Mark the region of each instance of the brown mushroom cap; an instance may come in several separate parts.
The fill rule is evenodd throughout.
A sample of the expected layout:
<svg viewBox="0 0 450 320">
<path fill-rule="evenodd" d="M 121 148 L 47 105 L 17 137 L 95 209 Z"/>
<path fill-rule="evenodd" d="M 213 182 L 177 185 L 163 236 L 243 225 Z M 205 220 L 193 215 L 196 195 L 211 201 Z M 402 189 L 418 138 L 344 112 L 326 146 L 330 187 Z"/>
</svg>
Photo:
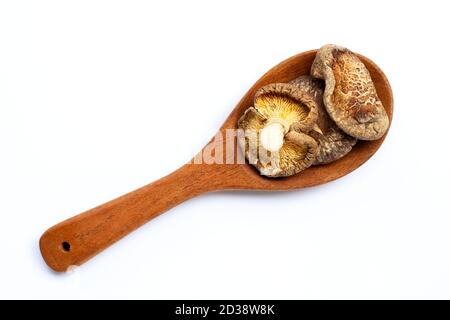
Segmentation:
<svg viewBox="0 0 450 320">
<path fill-rule="evenodd" d="M 308 134 L 311 136 L 318 142 L 319 146 L 317 156 L 313 164 L 316 165 L 329 163 L 342 157 L 351 151 L 352 147 L 356 144 L 357 140 L 343 132 L 328 115 L 323 102 L 323 93 L 325 85 L 322 80 L 314 79 L 310 76 L 305 75 L 292 80 L 290 83 L 295 85 L 301 90 L 311 95 L 314 99 L 318 107 L 318 113 L 317 126 Z"/>
<path fill-rule="evenodd" d="M 256 92 L 253 107 L 248 108 L 238 122 L 238 128 L 245 130 L 245 139 L 238 139 L 248 161 L 258 169 L 262 175 L 270 177 L 281 177 L 293 175 L 312 165 L 317 154 L 318 144 L 313 138 L 305 134 L 311 130 L 317 119 L 317 105 L 310 95 L 303 93 L 296 87 L 290 84 L 279 84 L 267 85 Z M 261 138 L 261 132 L 269 127 L 276 132 L 275 139 L 281 138 L 281 143 L 279 149 L 271 151 L 263 142 Z M 305 133 L 297 132 L 301 129 L 305 130 Z M 293 131 L 294 127 L 298 131 Z"/>
<path fill-rule="evenodd" d="M 345 48 L 334 45 L 326 45 L 319 49 L 311 69 L 311 74 L 313 77 L 325 80 L 326 85 L 324 95 L 324 103 L 329 115 L 344 132 L 358 139 L 365 140 L 375 140 L 381 138 L 386 132 L 389 126 L 389 120 L 386 112 L 376 92 L 376 90 L 368 70 L 355 54 Z"/>
</svg>

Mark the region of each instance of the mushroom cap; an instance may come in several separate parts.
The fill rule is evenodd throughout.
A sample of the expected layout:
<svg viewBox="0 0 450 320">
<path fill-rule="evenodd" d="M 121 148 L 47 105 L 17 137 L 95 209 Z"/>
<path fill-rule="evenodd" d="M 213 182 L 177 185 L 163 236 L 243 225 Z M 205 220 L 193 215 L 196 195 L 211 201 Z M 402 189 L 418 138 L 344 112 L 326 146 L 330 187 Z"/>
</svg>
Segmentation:
<svg viewBox="0 0 450 320">
<path fill-rule="evenodd" d="M 305 75 L 292 80 L 290 83 L 296 86 L 301 90 L 311 95 L 315 101 L 318 107 L 318 112 L 317 127 L 315 127 L 309 133 L 319 144 L 317 156 L 313 164 L 314 165 L 324 164 L 332 162 L 342 157 L 348 153 L 356 143 L 357 139 L 348 135 L 340 129 L 328 114 L 325 108 L 323 100 L 324 82 L 318 79 L 313 79 L 311 76 Z"/>
<path fill-rule="evenodd" d="M 381 138 L 386 132 L 389 126 L 389 120 L 386 112 L 378 96 L 369 72 L 365 66 L 354 53 L 347 49 L 339 46 L 328 44 L 319 49 L 311 68 L 311 74 L 313 77 L 325 80 L 324 103 L 329 115 L 344 132 L 358 139 L 365 140 L 375 140 Z"/>
<path fill-rule="evenodd" d="M 270 84 L 258 90 L 255 95 L 254 106 L 248 108 L 238 122 L 238 128 L 243 129 L 245 134 L 245 139 L 238 139 L 247 160 L 259 170 L 261 175 L 272 177 L 283 177 L 295 174 L 312 165 L 317 155 L 318 145 L 314 139 L 306 134 L 312 129 L 317 119 L 317 105 L 311 96 L 302 92 L 296 87 L 290 84 Z M 268 151 L 263 145 L 260 132 L 266 128 L 282 130 L 283 142 L 278 151 Z M 294 127 L 297 130 L 304 129 L 306 133 L 294 131 Z"/>
<path fill-rule="evenodd" d="M 298 131 L 309 132 L 317 121 L 318 111 L 317 105 L 313 98 L 292 84 L 282 83 L 275 83 L 264 86 L 255 93 L 254 102 L 254 106 L 264 117 L 273 121 L 279 121 L 283 123 L 287 132 L 292 127 Z"/>
</svg>

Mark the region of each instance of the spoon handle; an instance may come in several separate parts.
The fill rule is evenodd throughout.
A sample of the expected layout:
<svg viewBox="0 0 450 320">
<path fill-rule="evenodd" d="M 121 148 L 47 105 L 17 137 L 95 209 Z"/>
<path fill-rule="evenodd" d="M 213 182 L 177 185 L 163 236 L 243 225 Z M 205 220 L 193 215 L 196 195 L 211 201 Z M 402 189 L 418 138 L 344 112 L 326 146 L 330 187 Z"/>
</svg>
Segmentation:
<svg viewBox="0 0 450 320">
<path fill-rule="evenodd" d="M 70 266 L 80 265 L 126 235 L 158 215 L 192 197 L 209 191 L 221 189 L 214 178 L 214 165 L 186 164 L 174 172 L 163 178 L 125 195 L 62 222 L 47 230 L 40 239 L 40 249 L 45 262 L 54 270 L 60 272 L 66 271 Z"/>
</svg>

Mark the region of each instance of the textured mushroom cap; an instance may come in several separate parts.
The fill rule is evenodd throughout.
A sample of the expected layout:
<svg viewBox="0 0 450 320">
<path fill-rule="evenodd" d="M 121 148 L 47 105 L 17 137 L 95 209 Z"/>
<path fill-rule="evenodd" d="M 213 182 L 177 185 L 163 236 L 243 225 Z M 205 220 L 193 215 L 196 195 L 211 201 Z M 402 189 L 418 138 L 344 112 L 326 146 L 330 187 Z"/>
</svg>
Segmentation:
<svg viewBox="0 0 450 320">
<path fill-rule="evenodd" d="M 255 95 L 253 107 L 248 108 L 238 122 L 238 128 L 245 130 L 245 139 L 238 139 L 247 160 L 258 169 L 262 175 L 270 177 L 281 177 L 293 175 L 312 165 L 316 157 L 318 149 L 318 144 L 313 138 L 302 132 L 293 131 L 294 126 L 298 131 L 301 127 L 307 132 L 311 130 L 317 119 L 317 105 L 311 95 L 303 93 L 296 87 L 290 84 L 272 84 L 259 89 Z M 260 133 L 263 129 L 274 124 L 283 131 L 283 143 L 279 151 L 269 151 L 262 146 Z"/>
<path fill-rule="evenodd" d="M 310 76 L 305 75 L 292 80 L 290 83 L 295 85 L 302 91 L 311 95 L 315 101 L 318 107 L 318 112 L 317 127 L 308 133 L 318 142 L 319 146 L 317 156 L 313 164 L 316 165 L 329 163 L 342 157 L 351 151 L 352 147 L 356 144 L 357 140 L 343 132 L 329 116 L 325 108 L 323 101 L 324 84 L 322 80 L 314 79 Z"/>
<path fill-rule="evenodd" d="M 376 92 L 375 87 L 368 71 L 364 64 L 359 60 L 357 56 L 348 49 L 334 45 L 324 45 L 318 52 L 311 68 L 311 74 L 313 77 L 325 80 L 324 104 L 329 115 L 344 132 L 358 139 L 365 140 L 375 140 L 381 138 L 386 132 L 389 126 L 389 120 L 386 112 Z"/>
</svg>

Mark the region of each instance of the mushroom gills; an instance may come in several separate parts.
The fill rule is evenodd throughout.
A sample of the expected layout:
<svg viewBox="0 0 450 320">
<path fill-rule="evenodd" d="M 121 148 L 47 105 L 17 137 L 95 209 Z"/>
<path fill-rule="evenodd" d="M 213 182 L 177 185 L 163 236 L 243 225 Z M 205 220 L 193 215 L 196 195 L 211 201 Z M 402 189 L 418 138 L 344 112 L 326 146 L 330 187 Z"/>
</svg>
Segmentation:
<svg viewBox="0 0 450 320">
<path fill-rule="evenodd" d="M 238 128 L 244 129 L 245 135 L 244 143 L 240 143 L 247 160 L 259 170 L 261 175 L 272 177 L 283 177 L 293 175 L 310 166 L 313 162 L 317 153 L 317 142 L 306 133 L 311 130 L 317 119 L 317 106 L 310 96 L 304 94 L 291 84 L 270 84 L 258 90 L 254 98 L 254 106 L 248 108 L 238 122 Z M 298 128 L 304 128 L 305 132 L 297 132 Z"/>
</svg>

